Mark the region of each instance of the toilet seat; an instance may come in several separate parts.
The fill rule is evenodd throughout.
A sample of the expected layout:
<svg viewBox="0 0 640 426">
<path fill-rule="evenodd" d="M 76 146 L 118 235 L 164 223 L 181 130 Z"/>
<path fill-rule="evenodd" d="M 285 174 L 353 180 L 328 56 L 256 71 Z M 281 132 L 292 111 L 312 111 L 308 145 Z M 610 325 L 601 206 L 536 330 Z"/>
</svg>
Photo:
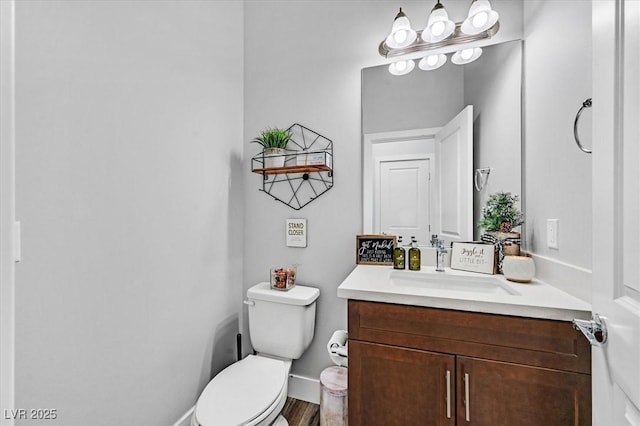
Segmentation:
<svg viewBox="0 0 640 426">
<path fill-rule="evenodd" d="M 285 361 L 259 356 L 250 355 L 242 360 L 231 365 L 218 374 L 206 387 L 202 393 L 196 405 L 195 418 L 198 424 L 205 426 L 222 425 L 245 425 L 255 420 L 267 411 L 277 405 L 287 384 L 288 367 Z"/>
</svg>

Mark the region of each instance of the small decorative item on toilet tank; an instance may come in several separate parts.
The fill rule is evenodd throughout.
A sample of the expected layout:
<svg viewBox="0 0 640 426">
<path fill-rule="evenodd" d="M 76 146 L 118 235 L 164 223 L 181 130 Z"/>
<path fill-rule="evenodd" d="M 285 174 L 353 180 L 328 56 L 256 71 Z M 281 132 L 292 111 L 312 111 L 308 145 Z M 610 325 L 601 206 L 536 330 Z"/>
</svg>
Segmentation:
<svg viewBox="0 0 640 426">
<path fill-rule="evenodd" d="M 282 267 L 277 267 L 271 268 L 270 273 L 270 288 L 276 290 L 289 290 L 295 286 L 295 282 L 297 269 L 296 266 Z"/>
</svg>

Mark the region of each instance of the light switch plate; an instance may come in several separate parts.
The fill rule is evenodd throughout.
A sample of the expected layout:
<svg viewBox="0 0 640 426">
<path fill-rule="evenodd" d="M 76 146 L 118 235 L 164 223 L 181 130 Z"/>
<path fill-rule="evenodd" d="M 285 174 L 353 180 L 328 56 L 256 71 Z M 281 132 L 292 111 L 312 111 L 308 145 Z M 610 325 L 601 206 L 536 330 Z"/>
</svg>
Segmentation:
<svg viewBox="0 0 640 426">
<path fill-rule="evenodd" d="M 547 219 L 547 245 L 549 248 L 558 249 L 559 247 L 559 219 Z"/>
</svg>

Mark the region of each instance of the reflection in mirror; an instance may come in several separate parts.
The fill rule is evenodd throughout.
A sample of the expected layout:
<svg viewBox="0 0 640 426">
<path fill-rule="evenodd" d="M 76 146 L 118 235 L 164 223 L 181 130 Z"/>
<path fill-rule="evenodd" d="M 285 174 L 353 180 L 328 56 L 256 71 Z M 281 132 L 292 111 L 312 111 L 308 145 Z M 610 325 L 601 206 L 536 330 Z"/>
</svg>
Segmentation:
<svg viewBox="0 0 640 426">
<path fill-rule="evenodd" d="M 522 196 L 521 167 L 521 97 L 522 41 L 512 41 L 483 48 L 483 55 L 474 62 L 461 66 L 449 63 L 434 71 L 416 70 L 405 76 L 391 76 L 386 65 L 362 69 L 363 192 L 363 232 L 368 233 L 385 233 L 403 236 L 406 242 L 414 234 L 421 245 L 430 245 L 431 235 L 436 234 L 447 242 L 458 240 L 467 241 L 479 238 L 480 231 L 475 226 L 480 217 L 481 210 L 491 192 L 510 192 Z"/>
</svg>

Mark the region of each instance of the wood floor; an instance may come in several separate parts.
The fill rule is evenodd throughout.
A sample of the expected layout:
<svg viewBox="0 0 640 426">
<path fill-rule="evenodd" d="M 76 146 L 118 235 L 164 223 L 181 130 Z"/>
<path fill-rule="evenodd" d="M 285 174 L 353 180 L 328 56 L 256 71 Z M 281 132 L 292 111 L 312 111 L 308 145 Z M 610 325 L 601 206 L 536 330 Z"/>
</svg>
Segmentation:
<svg viewBox="0 0 640 426">
<path fill-rule="evenodd" d="M 295 399 L 288 397 L 281 414 L 286 418 L 290 426 L 319 426 L 320 418 L 319 405 L 313 404 L 308 402 Z"/>
</svg>

